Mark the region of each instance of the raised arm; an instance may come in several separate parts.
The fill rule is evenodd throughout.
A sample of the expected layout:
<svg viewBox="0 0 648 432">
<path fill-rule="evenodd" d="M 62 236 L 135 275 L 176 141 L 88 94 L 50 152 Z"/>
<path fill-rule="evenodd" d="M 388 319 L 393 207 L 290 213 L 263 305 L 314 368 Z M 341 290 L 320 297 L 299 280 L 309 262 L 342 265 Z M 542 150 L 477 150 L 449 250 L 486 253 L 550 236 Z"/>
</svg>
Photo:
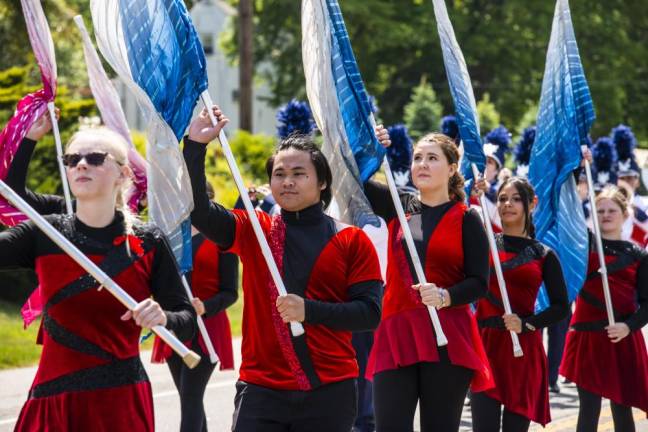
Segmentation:
<svg viewBox="0 0 648 432">
<path fill-rule="evenodd" d="M 198 117 L 194 118 L 189 128 L 189 135 L 185 138 L 183 153 L 190 177 L 193 193 L 194 209 L 191 215 L 192 224 L 209 239 L 224 249 L 230 248 L 234 242 L 236 226 L 233 214 L 222 206 L 209 200 L 206 190 L 205 161 L 206 149 L 207 144 L 218 137 L 220 131 L 228 121 L 217 107 L 214 107 L 214 115 L 220 120 L 216 127 L 212 126 L 206 110 L 204 108 Z"/>
</svg>

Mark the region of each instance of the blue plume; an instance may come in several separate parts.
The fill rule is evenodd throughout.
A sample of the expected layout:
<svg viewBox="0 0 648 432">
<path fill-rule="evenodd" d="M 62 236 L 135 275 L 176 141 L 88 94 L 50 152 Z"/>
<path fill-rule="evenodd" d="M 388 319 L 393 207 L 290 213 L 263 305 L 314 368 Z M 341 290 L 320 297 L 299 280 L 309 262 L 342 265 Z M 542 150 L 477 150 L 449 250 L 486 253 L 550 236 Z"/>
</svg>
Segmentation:
<svg viewBox="0 0 648 432">
<path fill-rule="evenodd" d="M 598 138 L 592 150 L 594 174 L 595 180 L 598 185 L 603 186 L 608 183 L 616 183 L 616 174 L 615 165 L 617 161 L 617 153 L 612 139 L 607 136 Z"/>
<path fill-rule="evenodd" d="M 511 141 L 511 133 L 503 126 L 499 126 L 488 133 L 485 138 L 484 153 L 485 151 L 486 156 L 493 158 L 499 163 L 500 167 L 504 165 L 505 160 L 505 156 L 509 151 L 509 145 Z"/>
<path fill-rule="evenodd" d="M 407 127 L 401 123 L 389 127 L 388 130 L 391 142 L 392 142 L 391 146 L 387 148 L 387 155 L 390 166 L 393 171 L 404 172 L 409 171 L 411 164 L 413 151 L 412 144 L 412 140 L 408 134 Z"/>
<path fill-rule="evenodd" d="M 279 123 L 277 126 L 277 133 L 279 137 L 283 139 L 294 133 L 307 134 L 311 134 L 315 128 L 315 124 L 308 103 L 293 99 L 278 110 L 276 117 Z"/>
<path fill-rule="evenodd" d="M 445 135 L 453 139 L 455 143 L 459 144 L 461 140 L 459 128 L 457 121 L 455 116 L 451 115 L 448 116 L 444 116 L 441 121 L 441 132 Z"/>
<path fill-rule="evenodd" d="M 636 147 L 637 141 L 630 127 L 621 124 L 611 130 L 611 136 L 615 145 L 619 160 L 623 161 L 634 158 L 634 150 Z"/>
<path fill-rule="evenodd" d="M 534 125 L 524 129 L 522 136 L 518 142 L 514 150 L 514 158 L 517 164 L 528 165 L 530 160 L 531 152 L 532 147 L 535 140 L 536 132 L 536 126 Z"/>
</svg>

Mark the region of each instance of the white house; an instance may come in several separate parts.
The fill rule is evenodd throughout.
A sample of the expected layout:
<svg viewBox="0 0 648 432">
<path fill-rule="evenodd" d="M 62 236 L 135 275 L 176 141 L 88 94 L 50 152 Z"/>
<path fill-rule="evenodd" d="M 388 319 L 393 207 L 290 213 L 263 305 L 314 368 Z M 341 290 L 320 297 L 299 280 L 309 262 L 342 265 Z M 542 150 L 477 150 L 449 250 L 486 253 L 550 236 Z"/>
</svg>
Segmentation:
<svg viewBox="0 0 648 432">
<path fill-rule="evenodd" d="M 206 55 L 210 94 L 215 103 L 219 105 L 231 121 L 227 129 L 231 132 L 239 127 L 238 80 L 238 66 L 232 66 L 220 50 L 218 43 L 220 35 L 225 29 L 229 20 L 235 17 L 237 11 L 223 0 L 199 0 L 189 12 L 201 41 Z M 275 109 L 271 107 L 264 101 L 264 97 L 268 97 L 271 93 L 266 85 L 255 83 L 253 106 L 253 132 L 274 135 L 276 131 Z M 145 130 L 146 126 L 135 100 L 123 83 L 116 79 L 115 84 L 120 94 L 126 117 L 130 127 L 137 130 Z"/>
</svg>

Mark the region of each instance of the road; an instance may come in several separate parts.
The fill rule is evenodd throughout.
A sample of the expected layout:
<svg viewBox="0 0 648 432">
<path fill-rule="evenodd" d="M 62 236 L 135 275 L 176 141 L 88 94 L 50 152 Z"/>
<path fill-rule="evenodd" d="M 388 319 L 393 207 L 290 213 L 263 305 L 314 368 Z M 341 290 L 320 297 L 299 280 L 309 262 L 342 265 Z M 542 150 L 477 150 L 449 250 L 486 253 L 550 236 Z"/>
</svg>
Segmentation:
<svg viewBox="0 0 648 432">
<path fill-rule="evenodd" d="M 145 351 L 142 357 L 153 386 L 155 408 L 156 430 L 162 432 L 176 432 L 179 427 L 180 416 L 178 395 L 165 365 L 153 365 L 148 360 L 150 353 Z M 207 389 L 205 399 L 209 430 L 213 432 L 222 432 L 229 431 L 233 409 L 234 385 L 237 375 L 234 371 L 214 372 Z M 17 417 L 35 373 L 35 367 L 8 370 L 0 372 L 0 432 L 12 431 Z M 532 426 L 531 431 L 559 432 L 557 431 L 575 431 L 578 408 L 578 398 L 574 386 L 564 386 L 560 395 L 551 395 L 551 412 L 554 420 L 544 429 L 537 425 Z M 599 424 L 599 431 L 613 431 L 613 426 L 609 403 L 604 403 Z M 648 430 L 648 422 L 642 412 L 635 409 L 634 413 L 637 424 L 637 430 Z M 460 431 L 471 431 L 470 408 L 465 407 Z M 235 353 L 240 353 L 240 339 L 235 339 Z M 240 363 L 240 358 L 237 354 L 236 363 Z M 414 424 L 418 425 L 418 418 Z"/>
</svg>

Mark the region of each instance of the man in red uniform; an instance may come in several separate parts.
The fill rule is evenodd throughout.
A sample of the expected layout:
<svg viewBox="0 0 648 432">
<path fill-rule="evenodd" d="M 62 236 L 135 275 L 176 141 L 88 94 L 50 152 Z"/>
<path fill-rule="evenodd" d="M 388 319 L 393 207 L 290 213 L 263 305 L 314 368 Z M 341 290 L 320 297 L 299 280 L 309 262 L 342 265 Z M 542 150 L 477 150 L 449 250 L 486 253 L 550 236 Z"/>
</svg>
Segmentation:
<svg viewBox="0 0 648 432">
<path fill-rule="evenodd" d="M 233 431 L 350 431 L 356 415 L 358 367 L 351 341 L 351 332 L 374 329 L 380 320 L 381 275 L 377 256 L 370 240 L 359 228 L 347 226 L 327 216 L 324 211 L 331 199 L 332 174 L 325 158 L 310 136 L 291 136 L 281 142 L 276 153 L 268 161 L 266 166 L 273 196 L 281 208 L 281 213 L 275 217 L 256 211 L 289 295 L 280 297 L 267 268 L 247 213 L 241 210 L 230 211 L 208 200 L 205 190 L 204 160 L 206 144 L 217 137 L 220 130 L 228 121 L 216 107 L 213 113 L 219 121 L 217 127 L 212 126 L 205 110 L 191 124 L 184 148 L 184 155 L 191 176 L 195 207 L 192 216 L 192 224 L 223 250 L 238 254 L 243 264 L 243 291 L 244 295 L 242 360 L 236 398 Z M 288 322 L 303 322 L 306 335 L 291 337 Z"/>
</svg>

